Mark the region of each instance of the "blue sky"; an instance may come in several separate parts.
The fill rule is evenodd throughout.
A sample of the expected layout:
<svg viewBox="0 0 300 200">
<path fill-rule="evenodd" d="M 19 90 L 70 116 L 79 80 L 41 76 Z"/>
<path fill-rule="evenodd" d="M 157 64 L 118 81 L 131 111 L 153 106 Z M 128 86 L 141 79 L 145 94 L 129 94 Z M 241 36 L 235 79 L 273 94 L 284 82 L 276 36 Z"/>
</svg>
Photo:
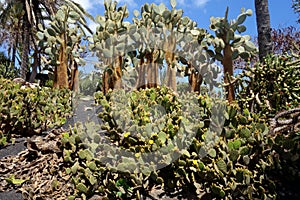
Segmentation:
<svg viewBox="0 0 300 200">
<path fill-rule="evenodd" d="M 242 35 L 249 35 L 253 38 L 257 36 L 256 23 L 254 0 L 177 0 L 177 4 L 176 8 L 179 9 L 179 8 L 183 9 L 185 15 L 198 23 L 198 27 L 203 28 L 209 30 L 210 18 L 211 16 L 218 17 L 224 17 L 227 5 L 229 8 L 229 19 L 235 19 L 240 13 L 241 8 L 250 9 L 253 11 L 253 15 L 247 18 L 244 24 L 247 28 L 246 32 Z M 269 0 L 269 9 L 271 21 L 271 28 L 281 28 L 286 27 L 292 25 L 299 28 L 299 24 L 296 23 L 297 15 L 293 12 L 292 5 L 292 0 Z M 169 7 L 170 7 L 170 0 L 117 0 L 119 6 L 126 4 L 129 9 L 130 14 L 129 18 L 126 20 L 131 22 L 133 10 L 140 10 L 141 6 L 146 3 L 154 3 L 158 4 L 163 3 Z M 95 17 L 97 14 L 104 15 L 104 6 L 103 4 L 104 0 L 73 0 L 79 3 L 91 14 Z M 86 58 L 87 65 L 81 69 L 87 72 L 93 68 L 93 63 L 97 62 L 97 58 Z M 94 31 L 97 25 L 93 23 L 88 24 Z"/>
<path fill-rule="evenodd" d="M 227 6 L 229 7 L 229 18 L 234 20 L 239 13 L 242 7 L 253 10 L 253 15 L 247 19 L 245 23 L 247 30 L 245 33 L 253 37 L 257 35 L 256 26 L 255 12 L 254 5 L 254 0 L 177 0 L 177 8 L 183 9 L 185 15 L 189 17 L 198 23 L 198 27 L 208 29 L 209 25 L 209 20 L 211 16 L 219 17 L 223 17 Z M 297 14 L 296 16 L 291 8 L 292 4 L 292 0 L 269 0 L 269 8 L 271 20 L 271 28 L 279 28 L 286 27 L 292 25 L 299 28 L 299 24 L 296 23 Z M 98 14 L 103 15 L 104 11 L 103 0 L 74 0 L 79 3 L 86 9 L 94 16 Z M 141 5 L 145 3 L 154 3 L 158 4 L 163 2 L 169 7 L 169 0 L 135 0 L 118 0 L 120 6 L 126 3 L 131 14 L 135 9 L 140 10 Z M 93 28 L 95 28 L 95 25 L 91 24 L 89 25 Z M 130 16 L 128 20 L 131 21 L 132 16 Z"/>
</svg>

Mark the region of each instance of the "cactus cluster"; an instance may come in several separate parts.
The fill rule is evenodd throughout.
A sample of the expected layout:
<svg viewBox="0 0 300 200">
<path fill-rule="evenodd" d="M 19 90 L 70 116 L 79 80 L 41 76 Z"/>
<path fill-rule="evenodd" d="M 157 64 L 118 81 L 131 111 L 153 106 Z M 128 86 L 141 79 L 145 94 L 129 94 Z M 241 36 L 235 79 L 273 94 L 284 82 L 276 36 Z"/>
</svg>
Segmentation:
<svg viewBox="0 0 300 200">
<path fill-rule="evenodd" d="M 217 198 L 234 199 L 242 197 L 252 198 L 272 198 L 276 196 L 275 184 L 272 175 L 273 171 L 279 163 L 274 152 L 279 152 L 274 142 L 274 136 L 268 135 L 269 131 L 267 120 L 256 114 L 251 113 L 245 108 L 241 114 L 238 105 L 228 105 L 222 114 L 225 118 L 224 128 L 219 122 L 218 116 L 213 116 L 213 106 L 225 104 L 225 102 L 217 103 L 208 97 L 191 94 L 197 99 L 198 109 L 193 108 L 192 116 L 197 115 L 199 117 L 193 128 L 196 134 L 187 149 L 173 148 L 179 144 L 168 145 L 175 141 L 169 138 L 181 137 L 178 133 L 180 129 L 186 126 L 179 123 L 187 117 L 181 111 L 184 100 L 178 100 L 167 88 L 151 89 L 131 92 L 129 96 L 133 101 L 126 101 L 126 106 L 122 100 L 125 94 L 122 90 L 110 93 L 105 97 L 102 92 L 95 93 L 95 100 L 102 105 L 104 111 L 98 114 L 103 121 L 102 132 L 100 126 L 92 123 L 80 124 L 70 132 L 63 135 L 62 141 L 64 152 L 64 159 L 67 165 L 66 172 L 72 175 L 73 182 L 76 186 L 77 191 L 70 199 L 80 196 L 88 197 L 97 194 L 106 199 L 116 198 L 121 199 L 127 198 L 134 199 L 140 199 L 142 195 L 147 195 L 153 187 L 159 186 L 166 190 L 183 189 L 193 193 L 200 198 Z M 168 147 L 173 151 L 180 150 L 179 155 L 170 163 L 159 169 L 146 163 L 144 167 L 136 163 L 143 163 L 143 153 L 157 150 L 163 146 Z M 155 107 L 158 103 L 165 108 L 165 128 L 155 134 L 155 130 L 159 128 L 149 116 L 149 104 Z M 220 126 L 221 134 L 214 134 L 209 127 L 213 120 L 215 126 Z M 172 158 L 167 158 L 163 152 L 156 162 L 166 162 Z M 126 157 L 118 157 L 123 150 L 134 153 Z M 126 112 L 126 118 L 120 116 L 120 109 Z M 105 151 L 106 155 L 98 157 Z M 120 147 L 117 150 L 111 146 Z M 149 127 L 150 122 L 154 126 Z M 127 122 L 130 117 L 131 123 Z M 138 129 L 144 127 L 142 131 Z M 128 130 L 124 130 L 127 126 Z"/>
<path fill-rule="evenodd" d="M 299 106 L 300 97 L 299 94 L 300 91 L 299 56 L 295 55 L 270 55 L 264 59 L 264 63 L 257 63 L 252 67 L 247 65 L 245 69 L 237 78 L 237 82 L 238 100 L 242 108 L 247 108 L 252 112 L 263 113 L 271 117 L 283 110 L 287 110 Z"/>
<path fill-rule="evenodd" d="M 0 133 L 0 146 L 5 145 L 10 140 L 11 134 L 19 134 L 23 135 L 25 134 L 40 133 L 45 130 L 56 125 L 61 125 L 65 123 L 66 117 L 70 116 L 72 112 L 71 105 L 71 92 L 68 90 L 60 90 L 48 88 L 46 87 L 41 89 L 37 88 L 27 88 L 21 89 L 21 85 L 5 79 L 0 78 L 0 85 L 0 124 L 1 128 Z"/>
<path fill-rule="evenodd" d="M 162 3 L 158 5 L 152 3 L 143 5 L 140 12 L 135 9 L 132 23 L 123 20 L 128 16 L 128 9 L 124 6 L 118 8 L 116 2 L 105 2 L 105 15 L 96 17 L 96 21 L 99 25 L 95 33 L 90 41 L 90 50 L 96 52 L 100 62 L 99 66 L 103 71 L 103 92 L 107 93 L 109 89 L 115 89 L 126 88 L 128 76 L 136 80 L 130 80 L 133 88 L 150 88 L 159 85 L 165 85 L 176 91 L 176 76 L 189 76 L 191 86 L 190 91 L 199 91 L 202 80 L 202 76 L 206 76 L 206 71 L 213 71 L 210 67 L 211 61 L 205 49 L 208 49 L 208 43 L 203 40 L 208 34 L 206 30 L 197 27 L 197 23 L 186 16 L 183 16 L 183 9 L 175 9 L 176 3 L 172 0 L 170 9 Z M 159 75 L 159 70 L 163 68 L 166 63 L 166 76 L 164 80 L 160 80 Z M 205 80 L 210 81 L 212 77 L 209 77 Z"/>
<path fill-rule="evenodd" d="M 89 30 L 91 32 L 88 27 L 85 26 L 86 23 L 84 18 L 84 14 L 80 11 L 67 6 L 62 6 L 53 17 L 48 27 L 44 28 L 41 24 L 38 25 L 39 31 L 37 34 L 39 48 L 40 47 L 46 55 L 45 59 L 43 60 L 45 65 L 47 69 L 51 70 L 54 74 L 54 87 L 61 88 L 68 88 L 78 90 L 76 81 L 78 81 L 78 66 L 86 64 L 81 54 L 85 52 L 85 45 L 82 44 L 82 41 L 86 39 L 86 30 Z"/>
</svg>

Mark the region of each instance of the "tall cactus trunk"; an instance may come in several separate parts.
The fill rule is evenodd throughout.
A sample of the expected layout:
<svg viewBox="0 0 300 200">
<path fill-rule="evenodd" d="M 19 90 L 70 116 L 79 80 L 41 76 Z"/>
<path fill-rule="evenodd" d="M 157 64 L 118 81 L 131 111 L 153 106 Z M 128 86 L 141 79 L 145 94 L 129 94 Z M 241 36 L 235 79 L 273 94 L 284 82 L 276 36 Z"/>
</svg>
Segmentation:
<svg viewBox="0 0 300 200">
<path fill-rule="evenodd" d="M 106 70 L 105 70 L 102 77 L 102 90 L 104 94 L 108 94 L 107 93 L 109 89 L 109 72 Z"/>
<path fill-rule="evenodd" d="M 150 53 L 147 57 L 147 86 L 148 88 L 157 87 L 158 84 L 159 86 L 158 80 L 159 76 L 158 78 L 158 65 L 154 59 L 153 60 L 153 55 L 151 54 Z"/>
<path fill-rule="evenodd" d="M 137 89 L 144 88 L 146 83 L 145 76 L 145 66 L 146 68 L 144 61 L 143 57 L 142 59 L 141 57 L 140 62 L 138 68 L 138 79 L 136 85 L 135 89 L 136 88 Z"/>
<path fill-rule="evenodd" d="M 65 34 L 62 34 L 61 37 L 62 41 L 63 41 L 60 48 L 59 57 L 59 65 L 55 67 L 54 76 L 55 76 L 54 81 L 54 85 L 53 83 L 54 88 L 67 88 L 69 87 L 68 78 L 68 70 L 67 66 L 68 62 L 68 57 L 66 53 L 67 51 L 66 52 L 67 45 L 65 39 Z"/>
<path fill-rule="evenodd" d="M 109 67 L 104 71 L 102 79 L 102 90 L 104 94 L 108 94 L 106 93 L 110 90 L 109 89 L 115 90 L 113 89 L 121 89 L 122 87 L 122 79 L 121 81 L 122 75 L 122 56 L 117 56 L 115 60 L 109 59 L 107 60 L 106 64 L 112 63 L 113 67 Z M 111 73 L 109 72 L 110 70 L 111 72 Z"/>
<path fill-rule="evenodd" d="M 122 56 L 117 56 L 117 57 L 114 62 L 114 66 L 113 81 L 113 87 L 110 89 L 115 89 L 117 90 L 122 88 L 122 80 L 121 82 L 122 74 Z"/>
<path fill-rule="evenodd" d="M 167 70 L 166 81 L 167 87 L 171 88 L 173 91 L 177 91 L 177 87 L 176 76 L 177 69 L 175 65 L 174 67 L 173 64 L 175 61 L 175 56 L 174 51 L 176 43 L 175 39 L 176 38 L 171 35 L 170 35 L 167 40 L 167 41 L 164 45 L 165 55 L 167 66 Z"/>
<path fill-rule="evenodd" d="M 155 62 L 152 64 L 153 72 L 152 70 L 153 76 L 152 74 L 153 79 L 153 83 L 154 85 L 152 86 L 157 87 L 159 84 L 159 67 L 157 62 Z"/>
<path fill-rule="evenodd" d="M 69 89 L 75 92 L 78 92 L 79 88 L 79 76 L 78 65 L 76 61 L 74 60 L 73 59 L 71 66 L 72 64 L 71 69 L 71 78 L 69 86 Z"/>
<path fill-rule="evenodd" d="M 168 67 L 167 72 L 167 86 L 174 91 L 177 91 L 177 87 L 176 76 L 177 68 L 175 67 L 171 68 L 173 67 Z"/>
<path fill-rule="evenodd" d="M 110 75 L 109 71 L 110 69 L 108 65 L 108 63 L 112 62 L 109 60 L 111 59 L 107 59 L 105 62 L 105 65 L 108 66 L 104 71 L 103 73 L 102 80 L 102 91 L 104 94 L 108 94 L 107 93 L 109 89 Z"/>
<path fill-rule="evenodd" d="M 201 74 L 196 72 L 194 68 L 191 64 L 187 64 L 189 65 L 188 67 L 192 69 L 192 71 L 190 75 L 189 76 L 189 88 L 190 92 L 195 92 L 200 93 L 200 87 L 202 83 L 203 79 L 202 75 Z"/>
<path fill-rule="evenodd" d="M 234 84 L 229 82 L 231 82 L 230 78 L 233 76 L 233 67 L 232 52 L 233 54 L 230 44 L 226 44 L 224 50 L 224 56 L 222 62 L 224 69 L 224 81 L 227 86 L 226 85 L 227 95 L 227 99 L 229 103 L 233 102 L 235 99 Z"/>
</svg>

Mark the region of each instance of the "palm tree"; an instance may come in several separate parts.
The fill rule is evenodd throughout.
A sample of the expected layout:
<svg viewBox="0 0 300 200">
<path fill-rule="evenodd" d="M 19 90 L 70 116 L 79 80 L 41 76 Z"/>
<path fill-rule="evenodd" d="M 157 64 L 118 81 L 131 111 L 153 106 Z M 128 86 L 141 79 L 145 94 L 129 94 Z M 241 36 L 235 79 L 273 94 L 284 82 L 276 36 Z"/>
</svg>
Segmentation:
<svg viewBox="0 0 300 200">
<path fill-rule="evenodd" d="M 21 22 L 22 21 L 18 19 L 21 19 L 23 15 L 21 11 L 22 11 L 22 9 L 21 5 L 17 3 L 15 4 L 9 4 L 9 1 L 4 2 L 6 3 L 0 4 L 0 42 L 2 47 L 3 45 L 6 50 L 11 61 L 11 67 L 15 69 L 15 63 L 18 58 L 17 54 L 17 50 L 18 46 L 20 43 L 19 41 L 21 37 Z M 20 65 L 20 60 L 18 60 Z"/>
<path fill-rule="evenodd" d="M 91 16 L 84 11 L 80 5 L 71 0 L 8 0 L 1 6 L 0 11 L 0 20 L 2 28 L 1 33 L 3 34 L 6 30 L 7 41 L 14 41 L 10 44 L 13 50 L 11 51 L 12 55 L 12 62 L 15 61 L 17 49 L 19 54 L 21 58 L 20 75 L 21 78 L 26 79 L 26 74 L 28 70 L 30 53 L 33 52 L 33 58 L 34 60 L 32 68 L 33 73 L 30 79 L 33 81 L 37 72 L 37 68 L 40 64 L 39 57 L 40 55 L 39 50 L 36 44 L 36 34 L 38 30 L 38 23 L 45 27 L 45 21 L 51 19 L 51 16 L 54 16 L 59 7 L 66 3 L 70 7 L 78 12 L 83 13 L 87 16 L 91 18 Z M 12 16 L 18 17 L 13 19 Z"/>
<path fill-rule="evenodd" d="M 272 52 L 271 30 L 270 21 L 270 17 L 268 5 L 268 0 L 255 0 L 255 6 L 256 18 L 258 35 L 259 53 L 259 58 L 262 63 L 264 57 Z"/>
<path fill-rule="evenodd" d="M 53 15 L 55 10 L 55 6 L 54 1 L 48 0 L 38 0 L 34 1 L 28 0 L 7 0 L 5 4 L 1 6 L 2 10 L 0 17 L 0 19 L 2 26 L 2 30 L 8 31 L 8 38 L 14 41 L 10 45 L 12 48 L 12 62 L 15 61 L 17 49 L 19 50 L 19 54 L 21 58 L 20 75 L 21 78 L 26 79 L 26 74 L 28 69 L 29 55 L 32 48 L 35 52 L 37 49 L 35 43 L 35 36 L 38 24 L 44 25 L 45 20 L 49 19 L 49 16 Z M 12 16 L 15 17 L 17 18 L 12 18 Z M 38 59 L 37 57 L 33 59 Z"/>
<path fill-rule="evenodd" d="M 297 24 L 298 23 L 300 23 L 300 0 L 293 0 L 293 4 L 292 7 L 295 13 L 298 14 Z"/>
</svg>

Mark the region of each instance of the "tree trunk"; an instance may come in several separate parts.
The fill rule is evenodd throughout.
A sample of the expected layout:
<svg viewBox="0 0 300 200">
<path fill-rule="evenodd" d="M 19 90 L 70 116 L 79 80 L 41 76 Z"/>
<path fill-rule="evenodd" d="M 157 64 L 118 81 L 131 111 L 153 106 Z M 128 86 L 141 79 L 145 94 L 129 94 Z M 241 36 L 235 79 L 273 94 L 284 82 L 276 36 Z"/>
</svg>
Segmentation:
<svg viewBox="0 0 300 200">
<path fill-rule="evenodd" d="M 105 70 L 102 77 L 102 90 L 104 94 L 108 94 L 107 93 L 109 89 L 109 72 L 106 70 Z"/>
<path fill-rule="evenodd" d="M 113 85 L 111 89 L 115 89 L 117 90 L 122 88 L 122 80 L 121 82 L 122 74 L 122 56 L 117 56 L 117 57 L 114 62 L 114 66 L 113 81 Z"/>
<path fill-rule="evenodd" d="M 268 0 L 255 0 L 255 5 L 256 19 L 258 35 L 259 52 L 259 56 L 260 62 L 263 62 L 263 58 L 272 52 L 271 30 L 270 23 L 270 17 L 268 5 Z"/>
<path fill-rule="evenodd" d="M 17 46 L 19 38 L 18 34 L 17 34 L 15 39 L 12 45 L 12 49 L 11 60 L 11 67 L 14 71 L 15 69 L 15 62 L 16 58 Z"/>
<path fill-rule="evenodd" d="M 169 73 L 170 71 L 169 81 L 169 85 L 172 90 L 176 92 L 177 90 L 177 86 L 176 75 L 177 69 L 175 65 L 173 68 L 171 66 Z"/>
<path fill-rule="evenodd" d="M 158 71 L 157 64 L 156 64 L 152 54 L 150 54 L 146 57 L 147 61 L 147 87 L 149 88 L 156 87 L 158 84 Z"/>
<path fill-rule="evenodd" d="M 34 60 L 34 62 L 32 68 L 32 72 L 30 76 L 29 82 L 33 83 L 36 77 L 37 73 L 38 63 L 39 65 L 38 57 L 38 53 L 36 49 L 35 52 L 33 56 Z"/>
<path fill-rule="evenodd" d="M 188 67 L 192 69 L 192 71 L 190 75 L 189 76 L 189 84 L 190 92 L 195 92 L 200 93 L 200 87 L 202 83 L 203 79 L 202 75 L 201 74 L 196 72 L 194 68 L 191 64 L 187 64 L 189 65 Z"/>
<path fill-rule="evenodd" d="M 233 54 L 230 44 L 225 44 L 224 52 L 224 56 L 222 62 L 224 69 L 224 80 L 225 84 L 228 84 L 230 85 L 226 87 L 227 89 L 227 99 L 229 103 L 233 102 L 235 98 L 234 90 L 234 86 L 233 84 L 229 84 L 230 83 L 230 79 L 233 75 L 233 69 L 232 52 Z"/>
<path fill-rule="evenodd" d="M 66 47 L 67 47 L 64 35 L 63 33 L 61 36 L 61 38 L 63 42 L 61 45 L 59 55 L 59 65 L 54 68 L 56 68 L 55 72 L 54 87 L 57 88 L 68 88 L 69 84 L 68 83 L 68 70 L 67 66 L 68 62 L 68 58 L 66 54 Z"/>
<path fill-rule="evenodd" d="M 145 59 L 141 58 L 138 69 L 138 80 L 137 82 L 136 89 L 145 88 L 146 81 L 145 80 L 145 65 L 144 60 Z"/>
<path fill-rule="evenodd" d="M 165 56 L 167 65 L 168 65 L 166 79 L 167 77 L 166 84 L 167 82 L 167 87 L 171 88 L 173 91 L 177 91 L 177 87 L 176 76 L 177 69 L 175 65 L 174 67 L 173 64 L 175 61 L 175 56 L 174 52 L 175 46 L 176 45 L 175 38 L 171 35 L 170 35 L 167 40 L 167 41 L 164 45 Z"/>
<path fill-rule="evenodd" d="M 70 82 L 69 89 L 75 92 L 78 92 L 79 88 L 79 74 L 77 62 L 74 60 L 72 61 L 71 74 L 71 78 Z"/>
<path fill-rule="evenodd" d="M 22 54 L 20 70 L 20 77 L 25 80 L 26 80 L 26 74 L 28 70 L 29 50 L 30 52 L 29 45 L 29 37 L 30 39 L 29 32 L 29 27 L 30 25 L 25 15 L 24 16 L 24 23 L 23 27 L 24 27 L 22 46 Z"/>
</svg>

